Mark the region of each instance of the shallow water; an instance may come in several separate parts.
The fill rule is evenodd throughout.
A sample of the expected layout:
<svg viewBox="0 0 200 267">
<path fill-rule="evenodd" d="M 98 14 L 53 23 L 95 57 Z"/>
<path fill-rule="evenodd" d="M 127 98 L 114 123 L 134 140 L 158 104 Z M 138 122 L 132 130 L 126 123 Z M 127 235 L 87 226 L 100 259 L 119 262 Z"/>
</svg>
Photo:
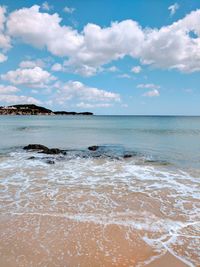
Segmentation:
<svg viewBox="0 0 200 267">
<path fill-rule="evenodd" d="M 0 117 L 0 137 L 1 142 L 0 171 L 0 266 L 127 266 L 164 266 L 172 257 L 174 266 L 200 266 L 200 148 L 200 118 L 154 117 L 17 117 Z M 44 154 L 23 151 L 22 146 L 30 143 L 41 143 L 49 146 L 70 149 L 65 156 L 47 156 L 56 163 L 48 165 Z M 87 152 L 87 146 L 95 144 L 106 145 L 106 153 L 99 157 L 95 157 L 95 152 Z M 123 153 L 132 153 L 133 157 L 124 159 Z M 28 160 L 32 155 L 36 159 Z"/>
</svg>

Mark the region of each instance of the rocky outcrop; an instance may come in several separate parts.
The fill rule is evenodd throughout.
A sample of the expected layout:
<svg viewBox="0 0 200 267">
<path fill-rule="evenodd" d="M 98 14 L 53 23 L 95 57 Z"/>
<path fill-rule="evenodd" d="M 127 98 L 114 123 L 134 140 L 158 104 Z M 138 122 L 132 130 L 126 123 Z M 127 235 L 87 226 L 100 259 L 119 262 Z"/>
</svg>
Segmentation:
<svg viewBox="0 0 200 267">
<path fill-rule="evenodd" d="M 123 159 L 124 157 L 124 159 L 133 157 L 133 155 L 131 154 L 124 154 Z"/>
<path fill-rule="evenodd" d="M 46 146 L 39 144 L 30 144 L 26 146 L 23 149 L 29 152 L 36 152 L 41 154 L 39 155 L 35 154 L 35 153 L 31 155 L 26 159 L 31 160 L 41 160 L 46 163 L 49 164 L 54 164 L 59 161 L 75 159 L 76 158 L 88 159 L 91 158 L 95 159 L 99 158 L 113 160 L 129 160 L 130 158 L 137 157 L 137 153 L 133 151 L 124 150 L 124 148 L 120 146 L 114 145 L 96 145 L 90 146 L 84 149 L 74 149 L 62 150 L 58 148 L 49 148 Z"/>
<path fill-rule="evenodd" d="M 57 148 L 49 148 L 43 145 L 37 144 L 29 144 L 29 145 L 24 147 L 23 149 L 25 150 L 29 150 L 36 151 L 40 153 L 48 154 L 50 155 L 65 154 L 66 152 Z"/>
<path fill-rule="evenodd" d="M 43 107 L 32 104 L 25 104 L 21 105 L 16 105 L 4 107 L 0 107 L 0 115 L 53 115 L 53 112 L 50 110 Z"/>
<path fill-rule="evenodd" d="M 27 150 L 34 150 L 38 151 L 42 150 L 46 150 L 49 148 L 45 146 L 40 144 L 30 144 L 26 146 L 22 149 Z"/>
<path fill-rule="evenodd" d="M 65 152 L 57 148 L 49 148 L 42 150 L 41 153 L 47 154 L 51 155 L 64 154 Z"/>
<path fill-rule="evenodd" d="M 87 150 L 94 151 L 98 150 L 99 146 L 91 146 L 87 148 L 89 149 Z"/>
<path fill-rule="evenodd" d="M 79 113 L 75 112 L 59 111 L 55 111 L 55 112 L 49 109 L 39 106 L 32 104 L 24 104 L 20 105 L 4 106 L 0 106 L 0 115 L 93 115 L 93 113 L 89 112 L 81 112 Z"/>
</svg>

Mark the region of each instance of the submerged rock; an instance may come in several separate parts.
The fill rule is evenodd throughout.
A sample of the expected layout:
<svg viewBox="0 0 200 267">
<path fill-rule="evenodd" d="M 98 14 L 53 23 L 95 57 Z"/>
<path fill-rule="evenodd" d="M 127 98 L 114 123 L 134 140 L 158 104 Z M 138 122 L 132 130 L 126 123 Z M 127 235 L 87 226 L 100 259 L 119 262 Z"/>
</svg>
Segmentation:
<svg viewBox="0 0 200 267">
<path fill-rule="evenodd" d="M 40 144 L 28 144 L 30 145 L 24 147 L 25 150 L 29 151 L 37 152 L 44 155 L 41 159 L 40 155 L 40 159 L 46 160 L 50 160 L 49 165 L 50 164 L 54 164 L 51 160 L 56 161 L 54 162 L 61 160 L 68 160 L 76 158 L 107 158 L 113 160 L 117 160 L 126 159 L 134 157 L 137 154 L 131 151 L 124 151 L 123 148 L 116 146 L 110 146 L 106 145 L 100 146 L 96 145 L 90 146 L 85 149 L 81 150 L 72 150 L 74 149 L 68 150 L 62 150 L 58 148 L 49 148 Z M 35 159 L 38 157 L 31 157 L 27 159 Z M 49 155 L 49 158 L 45 157 L 45 155 Z"/>
<path fill-rule="evenodd" d="M 99 149 L 99 146 L 92 146 L 88 147 L 88 150 L 93 151 L 97 151 L 95 150 Z"/>
<path fill-rule="evenodd" d="M 50 148 L 52 149 L 47 148 L 43 150 L 42 149 L 41 153 L 55 155 L 63 153 L 62 150 L 61 150 L 57 148 Z"/>
<path fill-rule="evenodd" d="M 46 163 L 51 165 L 55 164 L 55 161 L 53 160 L 46 160 Z"/>
<path fill-rule="evenodd" d="M 133 157 L 133 155 L 129 154 L 125 154 L 123 157 L 124 159 Z"/>
<path fill-rule="evenodd" d="M 32 156 L 27 159 L 30 160 L 36 159 L 36 157 Z"/>
<path fill-rule="evenodd" d="M 45 146 L 40 144 L 29 144 L 29 145 L 24 147 L 23 149 L 26 150 L 48 150 L 48 147 Z"/>
<path fill-rule="evenodd" d="M 40 153 L 55 155 L 59 154 L 63 153 L 61 154 L 66 154 L 66 152 L 61 150 L 58 148 L 49 148 L 43 145 L 39 144 L 29 144 L 29 145 L 24 147 L 23 149 L 26 150 L 34 150 L 39 152 Z"/>
</svg>

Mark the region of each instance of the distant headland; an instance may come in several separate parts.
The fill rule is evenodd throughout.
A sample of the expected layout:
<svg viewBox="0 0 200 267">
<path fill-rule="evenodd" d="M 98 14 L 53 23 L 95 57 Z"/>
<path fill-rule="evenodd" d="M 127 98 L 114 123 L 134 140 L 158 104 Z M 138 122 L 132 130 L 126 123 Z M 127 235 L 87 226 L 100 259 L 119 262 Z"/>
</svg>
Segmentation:
<svg viewBox="0 0 200 267">
<path fill-rule="evenodd" d="M 49 109 L 39 106 L 32 104 L 20 104 L 20 105 L 2 106 L 0 106 L 0 115 L 95 115 L 91 112 L 78 112 L 60 111 L 53 111 Z"/>
</svg>

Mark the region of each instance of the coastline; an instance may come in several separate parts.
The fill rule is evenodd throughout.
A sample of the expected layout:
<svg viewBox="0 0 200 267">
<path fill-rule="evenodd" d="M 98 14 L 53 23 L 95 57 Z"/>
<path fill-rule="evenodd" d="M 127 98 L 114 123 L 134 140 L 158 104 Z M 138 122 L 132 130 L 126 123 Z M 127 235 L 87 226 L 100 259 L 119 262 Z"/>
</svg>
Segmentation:
<svg viewBox="0 0 200 267">
<path fill-rule="evenodd" d="M 19 116 L 24 115 L 22 116 L 26 115 L 30 116 L 31 115 L 38 116 L 45 115 L 49 116 L 66 115 L 85 115 L 83 116 L 95 115 L 91 112 L 83 112 L 65 111 L 53 111 L 49 109 L 39 106 L 32 104 L 22 104 L 18 105 L 4 106 L 0 107 L 0 115 L 12 115 L 10 116 L 17 115 Z"/>
</svg>

